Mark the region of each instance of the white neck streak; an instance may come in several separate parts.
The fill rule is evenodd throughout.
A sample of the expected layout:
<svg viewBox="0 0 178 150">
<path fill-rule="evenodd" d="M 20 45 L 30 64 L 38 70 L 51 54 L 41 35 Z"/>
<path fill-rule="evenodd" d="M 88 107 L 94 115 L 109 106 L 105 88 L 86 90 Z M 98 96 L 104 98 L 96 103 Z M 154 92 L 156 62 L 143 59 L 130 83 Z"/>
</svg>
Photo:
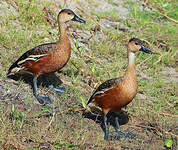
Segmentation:
<svg viewBox="0 0 178 150">
<path fill-rule="evenodd" d="M 130 52 L 129 55 L 129 65 L 130 65 L 134 64 L 135 54 L 132 52 Z"/>
</svg>

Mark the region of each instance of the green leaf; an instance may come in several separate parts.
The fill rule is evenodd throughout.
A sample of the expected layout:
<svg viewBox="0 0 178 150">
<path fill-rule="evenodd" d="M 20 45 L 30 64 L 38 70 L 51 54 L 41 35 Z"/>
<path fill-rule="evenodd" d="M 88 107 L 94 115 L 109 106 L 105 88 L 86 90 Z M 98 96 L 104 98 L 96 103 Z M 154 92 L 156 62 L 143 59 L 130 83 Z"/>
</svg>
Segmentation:
<svg viewBox="0 0 178 150">
<path fill-rule="evenodd" d="M 53 145 L 55 149 L 56 148 L 60 148 L 65 144 L 61 143 L 57 143 Z"/>
<path fill-rule="evenodd" d="M 92 67 L 92 71 L 94 74 L 96 65 L 95 63 Z"/>
<path fill-rule="evenodd" d="M 41 150 L 38 148 L 28 148 L 25 150 Z"/>
<path fill-rule="evenodd" d="M 171 148 L 173 144 L 173 141 L 170 139 L 166 139 L 165 142 L 165 144 L 167 148 Z"/>
<path fill-rule="evenodd" d="M 12 113 L 16 112 L 15 111 L 15 107 L 13 103 L 12 108 Z"/>
<path fill-rule="evenodd" d="M 83 53 L 85 50 L 85 46 L 82 46 L 80 52 L 82 56 L 83 54 Z"/>
<path fill-rule="evenodd" d="M 54 32 L 56 31 L 51 30 L 51 28 L 44 26 L 45 30 L 47 30 L 47 32 L 55 36 L 58 36 L 58 33 Z"/>
<path fill-rule="evenodd" d="M 21 118 L 25 116 L 25 114 L 19 111 L 15 112 L 18 114 L 16 114 L 18 118 Z"/>
<path fill-rule="evenodd" d="M 53 145 L 55 149 L 56 148 L 63 148 L 61 147 L 66 148 L 72 148 L 77 146 L 78 145 L 70 144 L 66 144 L 62 142 L 61 143 L 57 143 Z"/>
<path fill-rule="evenodd" d="M 79 48 L 79 43 L 77 39 L 75 44 L 76 48 Z"/>
<path fill-rule="evenodd" d="M 138 8 L 134 7 L 134 18 L 138 17 L 137 16 L 137 9 Z"/>
<path fill-rule="evenodd" d="M 85 109 L 87 106 L 87 105 L 85 101 L 84 97 L 81 96 L 80 98 L 81 98 L 82 105 Z"/>
<path fill-rule="evenodd" d="M 71 106 L 69 109 L 70 111 L 75 109 L 79 106 L 73 105 L 75 106 Z"/>
<path fill-rule="evenodd" d="M 128 27 L 131 27 L 131 24 L 128 19 L 126 19 L 126 23 Z"/>
<path fill-rule="evenodd" d="M 41 112 L 40 113 L 40 114 L 47 113 L 51 113 L 51 110 L 47 108 L 42 108 Z"/>
<path fill-rule="evenodd" d="M 73 148 L 77 146 L 73 144 L 72 144 L 67 144 L 63 147 L 68 148 Z"/>
</svg>

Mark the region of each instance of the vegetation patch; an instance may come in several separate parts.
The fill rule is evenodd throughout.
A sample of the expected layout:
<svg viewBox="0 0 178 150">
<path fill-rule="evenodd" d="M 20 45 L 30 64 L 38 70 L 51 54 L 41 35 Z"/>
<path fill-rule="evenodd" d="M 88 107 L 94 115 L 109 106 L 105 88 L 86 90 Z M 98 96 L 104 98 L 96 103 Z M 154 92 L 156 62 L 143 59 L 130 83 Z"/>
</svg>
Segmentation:
<svg viewBox="0 0 178 150">
<path fill-rule="evenodd" d="M 177 4 L 177 0 L 149 0 L 151 1 L 126 0 L 121 3 L 114 0 L 102 0 L 103 4 L 109 4 L 110 10 L 104 11 L 100 11 L 94 2 L 81 0 L 75 1 L 54 1 L 56 0 L 33 1 L 13 0 L 9 1 L 3 0 L 0 3 L 0 129 L 0 149 L 25 149 L 29 150 L 48 149 L 164 149 L 168 148 L 174 150 L 177 146 L 178 128 L 177 123 L 178 97 L 177 86 L 178 80 L 177 75 L 177 50 L 178 46 L 177 42 L 178 28 L 177 23 L 178 19 Z M 7 79 L 6 74 L 8 69 L 13 62 L 26 51 L 36 46 L 44 43 L 53 42 L 58 40 L 58 29 L 55 22 L 57 17 L 58 11 L 62 8 L 71 8 L 80 16 L 86 20 L 87 24 L 80 24 L 69 22 L 69 35 L 71 39 L 72 47 L 72 55 L 70 61 L 61 71 L 47 77 L 56 84 L 59 79 L 63 82 L 62 86 L 68 91 L 60 96 L 52 92 L 48 91 L 43 82 L 39 82 L 40 92 L 45 95 L 47 93 L 54 102 L 53 104 L 44 106 L 39 105 L 33 95 L 32 82 L 31 78 L 26 79 L 21 77 L 17 80 Z M 101 127 L 102 117 L 93 118 L 83 118 L 82 111 L 93 91 L 97 86 L 106 80 L 124 75 L 127 64 L 127 47 L 128 40 L 134 36 L 143 40 L 149 49 L 153 51 L 154 55 L 148 55 L 140 53 L 136 55 L 137 78 L 139 87 L 139 91 L 136 97 L 124 111 L 126 115 L 121 129 L 134 132 L 138 135 L 135 140 L 129 139 L 122 139 L 119 141 L 104 141 L 104 134 Z M 117 8 L 122 7 L 130 12 L 126 15 L 120 13 Z M 49 20 L 46 16 L 48 13 L 51 19 Z M 110 131 L 114 132 L 113 126 Z M 112 125 L 112 115 L 110 118 Z"/>
</svg>

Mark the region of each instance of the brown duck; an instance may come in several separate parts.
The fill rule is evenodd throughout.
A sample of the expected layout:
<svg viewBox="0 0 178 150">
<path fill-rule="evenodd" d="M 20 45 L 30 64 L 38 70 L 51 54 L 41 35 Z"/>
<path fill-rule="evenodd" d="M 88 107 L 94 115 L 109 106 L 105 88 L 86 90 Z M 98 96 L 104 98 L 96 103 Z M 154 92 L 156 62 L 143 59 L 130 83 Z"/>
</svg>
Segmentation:
<svg viewBox="0 0 178 150">
<path fill-rule="evenodd" d="M 107 120 L 107 116 L 108 112 L 114 112 L 114 113 L 118 112 L 122 109 L 121 108 L 129 104 L 133 99 L 136 96 L 138 87 L 136 77 L 136 72 L 134 59 L 135 55 L 136 52 L 141 51 L 145 52 L 146 53 L 153 54 L 150 50 L 146 48 L 141 40 L 137 38 L 133 38 L 129 40 L 128 45 L 128 65 L 124 76 L 119 78 L 116 78 L 108 80 L 103 83 L 98 87 L 90 98 L 87 104 L 90 109 L 94 106 L 101 108 L 104 116 L 105 134 L 104 138 L 107 140 L 109 139 L 109 132 Z M 115 113 L 115 118 L 116 130 L 118 132 L 118 136 L 115 138 L 119 139 L 122 137 L 130 136 L 134 135 L 131 132 L 125 133 L 120 130 L 120 126 L 118 121 L 118 117 Z"/>
<path fill-rule="evenodd" d="M 37 85 L 37 79 L 40 75 L 52 73 L 64 67 L 70 58 L 71 52 L 71 45 L 66 33 L 66 25 L 65 23 L 71 20 L 76 21 L 81 23 L 85 23 L 85 21 L 77 16 L 72 10 L 68 9 L 64 9 L 59 12 L 59 13 L 57 18 L 60 36 L 58 42 L 52 43 L 43 44 L 29 50 L 22 55 L 16 62 L 12 64 L 8 71 L 7 75 L 20 74 L 28 73 L 33 75 L 34 76 L 33 81 L 34 94 L 40 104 L 50 103 L 52 102 L 48 96 L 40 96 L 38 92 Z M 60 94 L 64 92 L 65 92 L 64 88 L 54 88 L 50 86 L 52 90 L 56 91 Z"/>
</svg>

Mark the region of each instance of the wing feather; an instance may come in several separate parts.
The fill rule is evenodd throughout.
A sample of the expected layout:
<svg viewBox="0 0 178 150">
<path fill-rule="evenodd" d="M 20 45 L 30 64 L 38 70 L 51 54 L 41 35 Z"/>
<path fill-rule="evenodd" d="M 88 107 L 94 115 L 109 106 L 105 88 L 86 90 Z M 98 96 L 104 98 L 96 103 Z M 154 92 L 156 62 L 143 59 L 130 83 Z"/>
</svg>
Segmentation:
<svg viewBox="0 0 178 150">
<path fill-rule="evenodd" d="M 46 43 L 48 44 L 43 44 L 38 46 L 34 48 L 29 50 L 22 55 L 18 60 L 11 65 L 9 69 L 7 74 L 16 73 L 20 71 L 21 70 L 25 69 L 24 66 L 27 61 L 34 61 L 36 62 L 41 58 L 48 55 L 49 53 L 49 51 L 54 50 L 56 45 L 56 43 Z"/>
<path fill-rule="evenodd" d="M 111 89 L 119 83 L 121 78 L 113 78 L 115 79 L 111 79 L 106 81 L 99 86 L 92 95 L 89 100 L 87 104 L 87 105 L 92 102 L 92 101 L 96 95 L 101 95 L 105 93 L 107 91 Z"/>
</svg>

